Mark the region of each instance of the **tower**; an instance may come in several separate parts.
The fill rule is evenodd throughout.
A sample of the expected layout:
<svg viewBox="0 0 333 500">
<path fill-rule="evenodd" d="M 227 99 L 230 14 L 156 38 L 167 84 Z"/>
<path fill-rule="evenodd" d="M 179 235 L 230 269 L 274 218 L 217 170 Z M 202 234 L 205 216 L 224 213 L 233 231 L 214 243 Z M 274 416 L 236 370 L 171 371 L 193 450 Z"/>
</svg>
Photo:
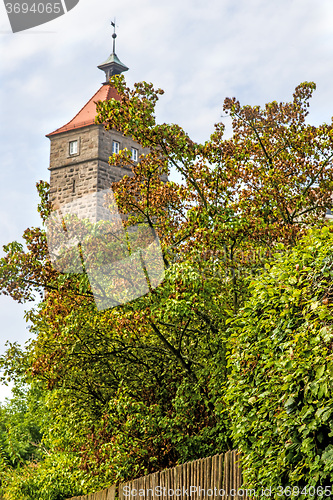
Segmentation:
<svg viewBox="0 0 333 500">
<path fill-rule="evenodd" d="M 116 130 L 105 130 L 102 124 L 95 124 L 96 108 L 97 101 L 104 101 L 112 99 L 120 99 L 115 89 L 109 83 L 110 77 L 128 70 L 126 66 L 120 61 L 115 52 L 115 43 L 116 37 L 115 24 L 111 23 L 114 28 L 113 36 L 113 51 L 107 60 L 97 67 L 105 72 L 106 80 L 99 89 L 70 122 L 47 135 L 51 142 L 50 161 L 50 198 L 53 208 L 57 209 L 65 204 L 89 194 L 110 188 L 112 182 L 117 182 L 123 177 L 132 173 L 130 168 L 110 166 L 108 162 L 110 154 L 126 148 L 131 152 L 132 161 L 136 162 L 140 155 L 147 152 L 129 137 L 125 136 Z"/>
</svg>

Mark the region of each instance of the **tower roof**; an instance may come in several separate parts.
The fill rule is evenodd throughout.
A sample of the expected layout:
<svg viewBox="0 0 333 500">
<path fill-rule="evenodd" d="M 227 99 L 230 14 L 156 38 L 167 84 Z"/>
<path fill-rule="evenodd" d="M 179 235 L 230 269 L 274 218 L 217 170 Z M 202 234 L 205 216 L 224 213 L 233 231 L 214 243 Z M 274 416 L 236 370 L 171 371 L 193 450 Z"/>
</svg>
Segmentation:
<svg viewBox="0 0 333 500">
<path fill-rule="evenodd" d="M 113 76 L 129 69 L 120 61 L 115 52 L 115 41 L 117 36 L 115 32 L 115 22 L 110 22 L 114 29 L 112 36 L 113 40 L 113 51 L 112 53 L 105 62 L 98 66 L 99 69 L 105 71 L 106 79 L 102 86 L 94 95 L 76 115 L 70 122 L 47 135 L 47 137 L 51 137 L 51 136 L 72 130 L 95 124 L 95 118 L 97 113 L 96 108 L 96 103 L 99 101 L 106 101 L 112 99 L 121 100 L 115 88 L 109 84 L 109 79 Z"/>
<path fill-rule="evenodd" d="M 65 125 L 59 128 L 47 135 L 48 137 L 65 132 L 72 130 L 78 129 L 83 127 L 95 124 L 95 118 L 97 113 L 96 109 L 96 105 L 98 101 L 106 101 L 112 99 L 120 100 L 119 95 L 114 87 L 107 85 L 103 84 L 100 88 L 94 95 L 77 114 L 74 118 Z"/>
</svg>

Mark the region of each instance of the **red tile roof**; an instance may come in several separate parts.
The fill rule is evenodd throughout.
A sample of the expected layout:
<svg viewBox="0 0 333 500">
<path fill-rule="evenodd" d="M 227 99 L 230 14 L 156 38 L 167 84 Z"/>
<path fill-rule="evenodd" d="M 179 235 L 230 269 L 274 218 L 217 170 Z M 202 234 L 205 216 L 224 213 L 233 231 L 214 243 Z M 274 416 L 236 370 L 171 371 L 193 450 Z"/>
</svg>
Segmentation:
<svg viewBox="0 0 333 500">
<path fill-rule="evenodd" d="M 115 88 L 108 85 L 103 85 L 95 94 L 85 105 L 70 122 L 47 135 L 48 137 L 64 132 L 80 128 L 91 125 L 95 123 L 96 111 L 96 103 L 99 101 L 105 101 L 109 100 L 113 98 L 119 100 L 121 100 Z"/>
</svg>

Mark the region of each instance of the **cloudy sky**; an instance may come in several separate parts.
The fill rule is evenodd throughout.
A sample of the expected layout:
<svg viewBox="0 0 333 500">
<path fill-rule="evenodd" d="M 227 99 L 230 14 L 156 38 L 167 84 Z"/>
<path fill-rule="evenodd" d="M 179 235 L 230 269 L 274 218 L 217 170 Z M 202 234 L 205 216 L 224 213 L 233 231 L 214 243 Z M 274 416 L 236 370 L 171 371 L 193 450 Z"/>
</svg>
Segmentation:
<svg viewBox="0 0 333 500">
<path fill-rule="evenodd" d="M 41 179 L 49 180 L 49 141 L 45 135 L 69 121 L 99 88 L 105 74 L 96 67 L 106 59 L 112 50 L 110 20 L 116 17 L 118 38 L 116 51 L 121 61 L 131 69 L 126 74 L 128 84 L 145 80 L 165 90 L 157 109 L 157 121 L 178 123 L 197 141 L 205 141 L 213 130 L 213 124 L 221 119 L 224 97 L 236 97 L 244 104 L 263 104 L 272 100 L 289 101 L 295 86 L 304 81 L 316 81 L 317 90 L 313 99 L 309 119 L 314 125 L 330 121 L 333 114 L 333 5 L 331 0 L 226 0 L 80 0 L 77 6 L 65 15 L 42 26 L 18 33 L 12 34 L 3 1 L 0 5 L 0 133 L 1 155 L 0 186 L 0 245 L 19 239 L 25 228 L 39 224 L 35 183 Z M 0 354 L 4 351 L 5 340 L 24 342 L 30 337 L 24 318 L 25 305 L 16 304 L 8 297 L 0 296 Z M 0 386 L 0 401 L 9 393 L 7 388 Z"/>
</svg>

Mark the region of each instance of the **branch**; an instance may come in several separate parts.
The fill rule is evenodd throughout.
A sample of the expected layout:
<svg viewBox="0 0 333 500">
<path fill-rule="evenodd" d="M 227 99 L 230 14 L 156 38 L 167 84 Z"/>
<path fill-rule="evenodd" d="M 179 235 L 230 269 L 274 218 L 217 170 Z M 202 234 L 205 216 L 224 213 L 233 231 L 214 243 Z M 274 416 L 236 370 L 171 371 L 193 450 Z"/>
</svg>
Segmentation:
<svg viewBox="0 0 333 500">
<path fill-rule="evenodd" d="M 186 362 L 179 352 L 179 350 L 175 349 L 173 345 L 167 340 L 150 318 L 148 320 L 153 330 L 161 341 L 165 344 L 168 349 L 176 358 L 179 362 L 180 364 L 186 371 L 190 377 L 192 379 L 196 382 L 198 382 L 196 375 L 195 375 L 191 369 L 191 364 Z"/>
</svg>

